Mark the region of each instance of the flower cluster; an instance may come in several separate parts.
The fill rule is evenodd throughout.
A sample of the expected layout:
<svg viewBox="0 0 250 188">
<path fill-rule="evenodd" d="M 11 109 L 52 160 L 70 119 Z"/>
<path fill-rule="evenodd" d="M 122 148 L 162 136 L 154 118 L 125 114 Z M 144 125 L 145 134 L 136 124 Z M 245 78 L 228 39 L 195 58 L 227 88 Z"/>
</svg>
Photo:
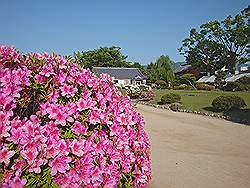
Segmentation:
<svg viewBox="0 0 250 188">
<path fill-rule="evenodd" d="M 143 91 L 141 94 L 140 98 L 144 100 L 148 100 L 146 101 L 152 100 L 155 95 L 155 94 L 153 90 L 149 90 L 147 91 Z"/>
<path fill-rule="evenodd" d="M 64 58 L 58 55 L 40 54 L 33 53 L 25 55 L 20 53 L 13 48 L 0 45 L 0 172 L 1 176 L 0 187 L 46 186 L 51 187 L 55 185 L 62 187 L 109 187 L 126 186 L 143 187 L 147 185 L 151 178 L 150 150 L 149 139 L 144 130 L 144 121 L 140 114 L 136 111 L 128 97 L 124 97 L 114 85 L 111 78 L 107 75 L 103 74 L 97 77 L 90 71 L 69 62 Z"/>
</svg>

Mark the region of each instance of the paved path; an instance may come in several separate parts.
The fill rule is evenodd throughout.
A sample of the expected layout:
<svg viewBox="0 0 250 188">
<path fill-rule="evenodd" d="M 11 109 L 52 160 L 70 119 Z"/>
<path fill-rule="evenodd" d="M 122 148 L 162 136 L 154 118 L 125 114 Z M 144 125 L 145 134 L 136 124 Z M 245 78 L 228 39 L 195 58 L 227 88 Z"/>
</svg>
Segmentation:
<svg viewBox="0 0 250 188">
<path fill-rule="evenodd" d="M 146 123 L 145 127 L 150 137 L 152 149 L 153 180 L 149 187 L 158 188 L 250 188 L 250 126 L 246 126 L 219 119 L 184 113 L 178 113 L 137 104 L 137 108 L 144 117 Z"/>
</svg>

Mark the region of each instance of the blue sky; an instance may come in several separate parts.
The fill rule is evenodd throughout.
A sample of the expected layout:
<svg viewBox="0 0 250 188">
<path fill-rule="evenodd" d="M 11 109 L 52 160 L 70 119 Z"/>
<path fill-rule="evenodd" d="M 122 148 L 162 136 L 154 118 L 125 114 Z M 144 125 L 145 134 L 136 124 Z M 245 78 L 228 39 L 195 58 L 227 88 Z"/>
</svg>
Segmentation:
<svg viewBox="0 0 250 188">
<path fill-rule="evenodd" d="M 188 36 L 189 30 L 193 27 L 197 27 L 206 22 L 212 20 L 217 19 L 221 20 L 228 15 L 235 15 L 243 9 L 250 3 L 246 0 L 181 0 L 170 1 L 164 0 L 73 0 L 70 1 L 62 0 L 0 0 L 0 44 L 5 44 L 14 46 L 24 52 L 41 52 L 45 51 L 50 52 L 56 52 L 65 55 L 71 54 L 75 51 L 84 51 L 106 46 L 116 45 L 121 47 L 123 53 L 129 56 L 127 60 L 140 62 L 142 64 L 147 64 L 155 60 L 161 55 L 169 55 L 172 60 L 176 61 L 182 61 L 185 59 L 178 53 L 177 49 L 181 44 L 181 40 Z"/>
</svg>

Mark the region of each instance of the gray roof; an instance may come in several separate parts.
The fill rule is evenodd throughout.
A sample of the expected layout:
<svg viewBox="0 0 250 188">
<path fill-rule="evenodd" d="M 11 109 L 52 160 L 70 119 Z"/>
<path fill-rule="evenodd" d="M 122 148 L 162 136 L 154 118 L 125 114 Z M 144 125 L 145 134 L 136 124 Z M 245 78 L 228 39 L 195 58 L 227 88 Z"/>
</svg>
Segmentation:
<svg viewBox="0 0 250 188">
<path fill-rule="evenodd" d="M 214 75 L 210 76 L 204 76 L 200 78 L 197 82 L 199 83 L 200 82 L 206 83 L 211 82 L 212 84 L 215 80 L 216 76 Z"/>
<path fill-rule="evenodd" d="M 226 79 L 224 80 L 227 82 L 232 82 L 237 80 L 245 76 L 248 77 L 250 77 L 250 73 L 240 73 L 242 74 L 231 75 L 227 75 Z M 200 78 L 197 82 L 201 82 L 208 83 L 208 82 L 213 83 L 215 80 L 216 76 L 214 75 L 210 76 L 204 76 Z"/>
<path fill-rule="evenodd" d="M 242 74 L 232 75 L 230 76 L 225 79 L 226 82 L 233 82 L 243 77 L 250 77 L 250 73 L 240 73 Z"/>
<path fill-rule="evenodd" d="M 102 73 L 107 74 L 108 74 L 116 79 L 137 79 L 142 80 L 147 79 L 147 77 L 141 73 L 141 71 L 137 68 L 132 68 L 114 67 L 93 67 L 92 71 L 98 76 Z"/>
<path fill-rule="evenodd" d="M 180 66 L 176 65 L 174 72 L 175 73 L 180 73 L 180 72 L 188 70 L 190 67 L 191 69 L 191 65 L 186 65 L 188 64 L 184 65 L 178 65 Z"/>
</svg>

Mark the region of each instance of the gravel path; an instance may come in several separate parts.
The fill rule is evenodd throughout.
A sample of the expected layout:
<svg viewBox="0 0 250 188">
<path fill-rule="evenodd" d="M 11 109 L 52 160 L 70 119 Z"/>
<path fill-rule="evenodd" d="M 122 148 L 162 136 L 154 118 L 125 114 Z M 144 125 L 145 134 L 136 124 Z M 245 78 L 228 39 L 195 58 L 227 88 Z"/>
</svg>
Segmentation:
<svg viewBox="0 0 250 188">
<path fill-rule="evenodd" d="M 144 117 L 146 123 L 145 127 L 150 137 L 152 149 L 153 180 L 149 187 L 164 188 L 250 188 L 250 126 L 246 126 L 219 119 L 184 113 L 177 113 L 166 110 L 158 109 L 143 105 L 137 105 L 137 108 Z"/>
</svg>

